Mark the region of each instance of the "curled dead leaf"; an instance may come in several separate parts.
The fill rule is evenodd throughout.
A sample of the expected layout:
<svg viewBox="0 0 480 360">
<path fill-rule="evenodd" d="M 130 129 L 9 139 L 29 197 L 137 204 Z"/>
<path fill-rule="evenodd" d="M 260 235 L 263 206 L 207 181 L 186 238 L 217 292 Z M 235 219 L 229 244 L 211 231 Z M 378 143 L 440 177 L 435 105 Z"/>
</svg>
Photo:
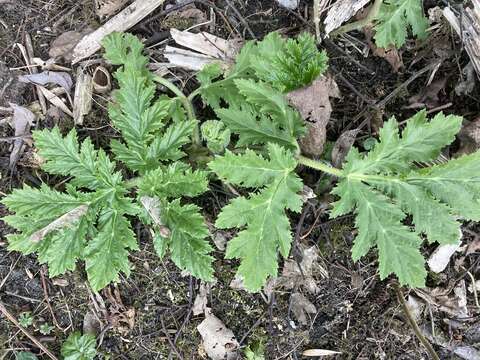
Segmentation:
<svg viewBox="0 0 480 360">
<path fill-rule="evenodd" d="M 60 86 L 64 88 L 67 93 L 70 93 L 71 89 L 73 85 L 73 81 L 69 73 L 65 72 L 44 71 L 40 73 L 35 73 L 27 75 L 18 76 L 18 80 L 22 82 L 45 86 L 47 84 L 55 84 Z"/>
<path fill-rule="evenodd" d="M 328 277 L 328 272 L 320 264 L 320 260 L 318 250 L 315 246 L 307 247 L 300 245 L 302 260 L 298 263 L 292 259 L 285 260 L 284 266 L 282 271 L 282 275 L 276 280 L 276 285 L 288 289 L 292 289 L 296 287 L 302 286 L 309 292 L 316 295 L 320 290 L 316 283 L 314 276 L 314 274 L 319 274 L 324 278 Z"/>
<path fill-rule="evenodd" d="M 462 128 L 458 135 L 461 142 L 461 146 L 456 155 L 459 156 L 463 154 L 468 154 L 472 153 L 476 151 L 480 148 L 480 117 L 479 117 L 467 125 Z"/>
<path fill-rule="evenodd" d="M 334 167 L 340 168 L 344 160 L 351 148 L 355 141 L 357 135 L 359 131 L 357 128 L 353 130 L 349 130 L 342 133 L 335 143 L 332 152 L 332 163 Z"/>
<path fill-rule="evenodd" d="M 110 92 L 112 86 L 111 85 L 111 77 L 109 72 L 105 67 L 101 66 L 97 66 L 94 71 L 93 74 L 92 78 L 93 84 L 93 89 L 96 93 L 101 94 L 105 94 L 109 92 Z"/>
<path fill-rule="evenodd" d="M 54 40 L 51 44 L 49 52 L 49 56 L 52 58 L 62 58 L 69 63 L 73 58 L 73 50 L 80 40 L 87 34 L 93 30 L 87 27 L 83 30 L 79 32 L 75 31 L 69 31 L 62 34 Z"/>
<path fill-rule="evenodd" d="M 312 315 L 316 314 L 316 308 L 302 293 L 296 292 L 291 295 L 290 303 L 291 301 L 291 309 L 295 317 L 301 325 L 306 325 L 308 322 L 308 314 Z"/>
<path fill-rule="evenodd" d="M 238 349 L 239 344 L 235 337 L 234 333 L 226 327 L 224 323 L 214 315 L 207 311 L 205 320 L 204 320 L 196 327 L 202 337 L 204 350 L 211 360 L 233 360 L 237 358 L 236 350 Z"/>
<path fill-rule="evenodd" d="M 194 316 L 197 316 L 206 311 L 207 311 L 208 298 L 208 294 L 209 294 L 211 289 L 211 285 L 210 283 L 206 283 L 202 281 L 200 285 L 199 291 L 194 301 L 193 307 L 192 310 Z"/>
<path fill-rule="evenodd" d="M 319 76 L 310 86 L 295 90 L 287 94 L 287 97 L 290 102 L 300 113 L 302 117 L 308 124 L 308 130 L 307 135 L 300 140 L 300 146 L 303 152 L 310 155 L 317 156 L 322 154 L 326 138 L 326 128 L 329 121 L 332 110 L 330 102 L 330 97 L 334 97 L 338 98 L 340 94 L 338 87 L 334 79 L 328 76 Z"/>
<path fill-rule="evenodd" d="M 35 116 L 33 112 L 26 108 L 12 103 L 9 104 L 13 111 L 13 116 L 11 122 L 16 138 L 13 143 L 13 148 L 10 154 L 9 165 L 11 169 L 14 167 L 24 150 L 24 139 L 21 137 L 30 133 L 30 128 L 33 124 L 35 120 Z"/>
</svg>

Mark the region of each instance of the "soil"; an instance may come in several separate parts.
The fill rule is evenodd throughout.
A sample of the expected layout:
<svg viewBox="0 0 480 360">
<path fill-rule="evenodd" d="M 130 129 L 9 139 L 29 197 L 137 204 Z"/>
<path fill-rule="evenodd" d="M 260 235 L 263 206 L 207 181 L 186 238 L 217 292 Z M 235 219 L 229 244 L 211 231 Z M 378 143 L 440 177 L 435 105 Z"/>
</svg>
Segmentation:
<svg viewBox="0 0 480 360">
<path fill-rule="evenodd" d="M 327 193 L 330 183 L 318 180 L 318 173 L 304 170 L 306 184 L 317 190 L 318 197 L 310 202 L 301 221 L 298 215 L 291 216 L 292 229 L 308 235 L 302 242 L 309 246 L 315 245 L 320 249 L 322 264 L 329 276 L 317 276 L 318 296 L 305 294 L 318 310 L 302 326 L 291 315 L 290 291 L 277 291 L 269 302 L 264 296 L 230 288 L 238 263 L 224 259 L 221 251 L 214 252 L 217 281 L 209 296 L 209 308 L 232 330 L 243 347 L 261 341 L 266 344 L 265 359 L 299 359 L 306 349 L 327 349 L 340 352 L 331 359 L 426 359 L 429 355 L 415 336 L 400 307 L 391 284 L 393 279 L 379 281 L 375 253 L 355 264 L 349 256 L 355 231 L 352 216 L 331 220 L 325 210 L 325 203 L 331 201 Z M 133 274 L 95 295 L 89 290 L 82 264 L 76 270 L 51 280 L 34 255 L 25 256 L 7 250 L 6 235 L 13 231 L 0 220 L 0 300 L 15 317 L 26 311 L 33 313 L 33 323 L 28 330 L 55 354 L 59 355 L 61 344 L 72 331 L 90 327 L 100 327 L 98 351 L 107 359 L 178 359 L 177 351 L 184 359 L 206 359 L 197 327 L 204 317 L 191 315 L 192 305 L 199 288 L 199 281 L 180 272 L 168 258 L 159 260 L 143 227 L 136 226 L 140 241 L 140 250 L 131 254 Z M 479 85 L 467 96 L 456 96 L 454 88 L 462 76 L 460 71 L 468 62 L 459 40 L 449 31 L 445 33 L 434 32 L 438 38 L 420 43 L 410 40 L 401 52 L 404 67 L 396 74 L 384 59 L 359 51 L 367 47 L 364 33 L 354 32 L 347 36 L 328 40 L 322 44 L 330 58 L 330 71 L 339 85 L 343 97 L 333 102 L 333 112 L 326 137 L 333 142 L 346 130 L 360 128 L 357 145 L 376 133 L 383 119 L 394 116 L 403 121 L 417 111 L 407 108 L 410 98 L 424 91 L 430 72 L 423 73 L 407 86 L 401 84 L 438 58 L 438 43 L 449 50 L 434 78 L 447 80 L 436 101 L 441 105 L 451 103 L 444 111 L 464 116 L 468 120 L 474 120 L 480 109 Z M 88 26 L 95 28 L 106 20 L 96 16 L 94 0 L 0 0 L 0 106 L 6 106 L 10 101 L 25 106 L 35 100 L 35 90 L 16 81 L 16 74 L 25 72 L 22 56 L 15 43 L 23 43 L 26 32 L 32 36 L 36 56 L 47 60 L 50 43 L 59 35 L 67 31 L 80 31 Z M 293 36 L 303 31 L 312 31 L 311 22 L 305 18 L 311 11 L 312 1 L 301 1 L 298 11 L 290 11 L 279 7 L 275 1 L 249 0 L 231 1 L 248 24 L 249 31 L 225 1 L 216 1 L 217 21 L 212 33 L 227 38 L 239 35 L 247 39 L 260 38 L 274 29 Z M 62 179 L 49 177 L 37 169 L 19 164 L 12 170 L 7 166 L 11 147 L 0 138 L 0 194 L 6 194 L 23 184 L 37 186 L 43 181 L 56 186 Z M 78 132 L 83 137 L 92 136 L 97 147 L 104 145 L 116 134 L 109 124 L 105 108 L 108 98 L 96 96 L 93 109 Z M 31 351 L 47 359 L 32 342 L 4 317 L 0 317 L 0 359 L 14 359 L 17 350 Z M 476 279 L 479 271 L 478 254 L 474 252 L 467 256 L 455 255 L 453 261 L 462 260 L 463 268 L 451 266 L 439 276 L 429 275 L 429 287 L 446 287 L 465 278 L 467 268 Z M 435 311 L 435 316 L 420 322 L 433 323 L 453 341 L 462 341 L 465 346 L 476 344 L 475 329 L 480 327 L 477 317 L 470 319 L 466 325 L 455 327 L 445 321 L 445 314 Z M 166 24 L 158 9 L 130 31 L 145 39 L 147 43 L 155 43 L 166 38 Z M 38 126 L 47 128 L 59 123 L 64 130 L 73 126 L 67 118 L 46 117 Z M 214 219 L 219 210 L 217 202 L 206 199 L 199 199 L 207 217 Z M 475 224 L 465 224 L 466 233 L 465 244 L 474 240 L 478 229 Z M 442 359 L 455 359 L 456 355 L 442 347 L 434 346 Z M 376 103 L 398 89 L 402 89 L 384 106 L 377 108 Z M 208 15 L 211 8 L 210 1 L 197 1 L 197 7 Z M 1 137 L 13 136 L 13 132 L 7 125 L 1 125 Z M 103 317 L 100 326 L 90 315 L 99 308 Z M 39 330 L 45 322 L 54 327 L 50 334 L 41 334 Z M 186 91 L 194 89 L 194 81 L 186 81 Z M 179 77 L 190 80 L 191 74 L 179 71 Z M 468 295 L 468 306 L 474 308 L 474 298 Z M 427 256 L 435 248 L 427 246 L 424 251 Z M 0 217 L 8 213 L 0 204 Z M 438 5 L 435 1 L 428 1 L 428 8 Z M 150 54 L 155 61 L 159 55 L 153 50 Z M 225 195 L 217 193 L 220 202 Z"/>
</svg>

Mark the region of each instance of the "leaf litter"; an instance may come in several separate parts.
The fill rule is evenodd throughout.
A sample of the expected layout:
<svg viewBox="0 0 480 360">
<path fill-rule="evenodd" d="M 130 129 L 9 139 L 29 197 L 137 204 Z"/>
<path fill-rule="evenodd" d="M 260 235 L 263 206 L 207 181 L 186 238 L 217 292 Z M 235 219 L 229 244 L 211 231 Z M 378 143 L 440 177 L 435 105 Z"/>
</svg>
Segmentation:
<svg viewBox="0 0 480 360">
<path fill-rule="evenodd" d="M 302 117 L 308 123 L 308 130 L 307 135 L 300 140 L 300 144 L 302 151 L 308 154 L 318 156 L 322 154 L 326 138 L 326 130 L 332 110 L 330 98 L 340 98 L 340 91 L 334 79 L 328 76 L 320 76 L 309 86 L 292 91 L 286 95 L 291 104 L 299 111 Z"/>
</svg>

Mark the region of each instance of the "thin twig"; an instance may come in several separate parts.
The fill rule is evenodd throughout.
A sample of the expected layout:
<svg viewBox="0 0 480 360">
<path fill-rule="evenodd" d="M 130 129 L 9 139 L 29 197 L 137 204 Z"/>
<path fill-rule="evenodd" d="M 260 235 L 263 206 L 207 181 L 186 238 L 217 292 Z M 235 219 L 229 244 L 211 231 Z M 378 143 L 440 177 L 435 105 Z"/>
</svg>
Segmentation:
<svg viewBox="0 0 480 360">
<path fill-rule="evenodd" d="M 52 317 L 53 322 L 54 324 L 59 330 L 64 331 L 64 330 L 58 323 L 53 310 L 52 306 L 51 306 L 47 288 L 47 286 L 45 278 L 45 269 L 42 267 L 40 270 L 40 274 L 43 291 L 44 295 L 45 301 Z"/>
<path fill-rule="evenodd" d="M 409 310 L 399 286 L 396 282 L 393 284 L 397 297 L 397 298 L 407 319 L 415 334 L 420 341 L 424 346 L 430 355 L 432 359 L 437 360 L 441 360 L 438 356 L 430 343 L 423 335 L 418 325 Z"/>
<path fill-rule="evenodd" d="M 224 0 L 233 11 L 242 24 L 249 33 L 252 38 L 252 39 L 256 40 L 257 38 L 250 27 L 248 23 L 238 10 L 236 9 L 230 1 L 231 0 Z"/>
<path fill-rule="evenodd" d="M 474 296 L 475 304 L 477 308 L 480 308 L 476 286 L 476 281 L 473 275 L 470 271 L 467 271 L 467 273 L 469 276 L 471 280 L 472 284 L 472 288 Z"/>
<path fill-rule="evenodd" d="M 17 320 L 6 308 L 3 303 L 0 302 L 0 312 L 30 339 L 33 343 L 47 355 L 50 359 L 54 360 L 58 360 L 58 358 L 52 353 L 37 339 L 24 328 Z"/>
<path fill-rule="evenodd" d="M 168 342 L 170 346 L 172 351 L 176 354 L 178 358 L 183 360 L 183 358 L 181 354 L 179 352 L 177 348 L 173 342 L 170 337 L 167 329 L 164 323 L 163 316 L 160 316 L 160 318 L 162 329 Z"/>
</svg>

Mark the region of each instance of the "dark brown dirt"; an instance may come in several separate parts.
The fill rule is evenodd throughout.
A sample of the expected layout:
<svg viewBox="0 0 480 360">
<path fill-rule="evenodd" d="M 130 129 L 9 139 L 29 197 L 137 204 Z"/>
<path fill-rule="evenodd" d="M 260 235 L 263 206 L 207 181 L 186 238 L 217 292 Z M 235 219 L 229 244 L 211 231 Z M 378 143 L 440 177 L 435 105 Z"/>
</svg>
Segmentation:
<svg viewBox="0 0 480 360">
<path fill-rule="evenodd" d="M 316 348 L 340 351 L 336 359 L 425 359 L 429 356 L 415 337 L 405 320 L 389 282 L 379 280 L 374 255 L 355 264 L 349 259 L 354 230 L 351 216 L 332 221 L 320 209 L 327 196 L 323 193 L 313 201 L 300 230 L 301 235 L 311 231 L 304 243 L 318 246 L 329 275 L 327 279 L 318 278 L 319 296 L 307 295 L 318 311 L 304 327 L 289 316 L 290 292 L 278 291 L 269 304 L 259 295 L 231 289 L 228 284 L 233 279 L 237 263 L 223 259 L 222 252 L 215 252 L 217 281 L 209 298 L 209 305 L 245 346 L 260 340 L 266 343 L 265 359 L 299 359 L 303 350 Z M 191 304 L 198 290 L 198 280 L 183 276 L 169 260 L 159 260 L 144 230 L 137 226 L 141 250 L 130 257 L 135 269 L 130 277 L 99 293 L 104 305 L 104 325 L 110 324 L 99 337 L 99 353 L 114 359 L 158 359 L 177 358 L 166 337 L 175 338 L 176 349 L 186 359 L 201 359 L 205 358 L 197 328 L 203 317 L 191 316 Z M 403 50 L 404 69 L 396 75 L 385 60 L 372 56 L 364 57 L 356 48 L 366 44 L 362 33 L 353 33 L 355 44 L 344 39 L 332 39 L 324 44 L 331 60 L 331 72 L 337 78 L 343 97 L 336 102 L 327 138 L 333 141 L 346 129 L 353 129 L 362 124 L 359 145 L 378 128 L 379 120 L 395 115 L 401 121 L 415 112 L 405 108 L 409 98 L 425 88 L 429 73 L 420 76 L 382 108 L 368 106 L 387 96 L 418 71 L 432 62 L 432 44 L 418 46 L 412 41 Z M 88 290 L 82 263 L 75 271 L 55 280 L 45 277 L 46 287 L 42 284 L 41 267 L 34 256 L 25 256 L 7 251 L 6 235 L 12 231 L 0 221 L 0 300 L 15 317 L 27 310 L 33 313 L 34 323 L 28 330 L 57 355 L 63 341 L 72 330 L 82 330 L 86 313 L 102 303 Z M 36 56 L 47 59 L 49 43 L 62 32 L 98 26 L 103 20 L 96 17 L 92 0 L 8 0 L 0 2 L 0 93 L 5 85 L 0 107 L 10 101 L 26 105 L 35 100 L 35 91 L 16 82 L 13 69 L 25 65 L 15 42 L 22 43 L 27 31 L 33 39 Z M 302 1 L 299 11 L 292 12 L 278 7 L 273 1 L 252 0 L 232 1 L 258 39 L 274 29 L 291 36 L 311 28 L 303 16 L 311 1 Z M 453 103 L 445 112 L 463 115 L 470 121 L 478 115 L 480 106 L 478 86 L 471 95 L 458 97 L 453 90 L 460 77 L 459 69 L 468 62 L 457 40 L 448 35 L 447 41 L 455 51 L 442 64 L 434 78 L 448 77 L 447 86 L 439 93 L 439 103 Z M 0 141 L 1 195 L 23 184 L 38 186 L 42 180 L 54 185 L 61 179 L 49 178 L 37 170 L 21 166 L 12 174 L 8 169 L 9 145 Z M 96 98 L 94 109 L 78 132 L 82 137 L 91 136 L 97 146 L 106 145 L 115 132 L 109 125 L 105 107 L 107 99 Z M 0 359 L 14 359 L 14 352 L 19 350 L 38 351 L 33 343 L 0 315 Z M 240 35 L 248 40 L 253 36 L 224 1 L 215 1 L 224 17 L 218 15 L 214 34 L 228 38 Z M 161 17 L 151 21 L 160 9 L 131 30 L 152 44 L 168 37 Z M 429 277 L 429 286 L 444 286 L 465 276 L 465 271 L 451 267 L 440 277 Z M 465 268 L 478 277 L 478 253 L 473 253 L 463 259 Z M 200 199 L 206 213 L 213 219 L 218 212 L 218 203 L 210 199 Z M 304 173 L 307 184 L 318 189 L 327 188 L 329 184 L 318 185 L 318 173 Z M 477 344 L 475 319 L 470 322 L 470 335 L 464 337 L 467 345 Z M 50 335 L 42 335 L 38 328 L 45 323 L 56 326 Z M 455 355 L 436 347 L 444 359 L 455 359 Z M 439 314 L 431 321 L 446 329 L 443 319 Z M 207 11 L 211 4 L 207 1 L 198 1 L 198 8 Z M 457 340 L 463 333 L 447 328 L 447 333 Z M 47 119 L 39 126 L 50 127 L 58 120 Z M 2 136 L 9 136 L 11 130 L 4 126 L 0 129 Z M 292 216 L 292 229 L 298 224 L 298 216 Z M 133 324 L 127 321 L 131 311 L 135 312 Z M 472 224 L 467 226 L 473 234 L 479 230 Z M 0 204 L 0 216 L 7 214 L 5 208 Z M 179 76 L 187 79 L 191 75 L 180 72 Z M 187 89 L 193 88 L 194 82 L 187 82 Z M 473 306 L 473 299 L 469 297 L 469 306 Z M 219 192 L 218 196 L 222 202 L 224 195 Z M 428 54 L 419 58 L 419 53 Z"/>
</svg>

